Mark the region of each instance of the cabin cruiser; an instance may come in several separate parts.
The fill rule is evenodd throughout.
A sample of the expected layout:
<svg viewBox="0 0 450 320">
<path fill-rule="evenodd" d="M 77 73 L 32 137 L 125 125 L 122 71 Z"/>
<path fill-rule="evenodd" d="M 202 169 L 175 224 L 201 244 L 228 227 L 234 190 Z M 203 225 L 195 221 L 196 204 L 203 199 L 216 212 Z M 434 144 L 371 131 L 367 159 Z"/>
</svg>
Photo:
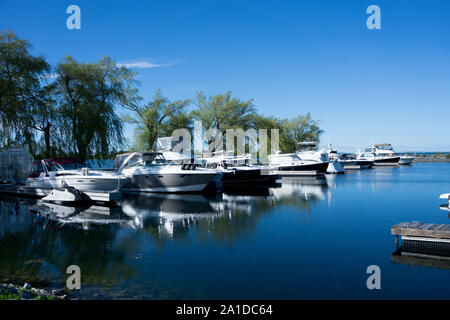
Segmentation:
<svg viewBox="0 0 450 320">
<path fill-rule="evenodd" d="M 278 150 L 275 154 L 269 155 L 269 166 L 273 168 L 274 172 L 275 172 L 282 176 L 309 175 L 321 175 L 325 174 L 328 168 L 329 163 L 326 159 L 322 158 L 322 160 L 314 159 L 305 159 L 301 158 L 300 153 L 286 153 L 284 154 L 279 151 Z"/>
<path fill-rule="evenodd" d="M 87 168 L 84 162 L 78 159 L 62 158 L 57 159 L 47 159 L 33 162 L 32 172 L 29 176 L 26 182 L 27 186 L 39 188 L 64 189 L 68 187 L 72 187 L 80 191 L 90 192 L 94 191 L 101 192 L 106 192 L 118 190 L 126 180 L 121 177 L 113 173 L 99 170 L 91 170 Z"/>
<path fill-rule="evenodd" d="M 218 170 L 199 167 L 199 164 L 190 163 L 186 164 L 176 164 L 168 161 L 161 152 L 135 152 L 118 155 L 115 160 L 114 167 L 116 173 L 124 176 L 129 179 L 122 187 L 122 191 L 141 192 L 201 192 L 207 185 L 210 182 L 220 174 Z"/>
<path fill-rule="evenodd" d="M 378 156 L 390 156 L 395 157 L 399 156 L 400 158 L 398 164 L 403 165 L 408 165 L 412 163 L 414 161 L 415 157 L 414 155 L 398 155 L 398 154 L 394 152 L 392 145 L 390 144 L 384 143 L 386 144 L 373 144 L 373 148 L 375 148 L 375 154 Z"/>
<path fill-rule="evenodd" d="M 374 144 L 369 148 L 365 148 L 364 152 L 359 152 L 356 159 L 368 160 L 373 161 L 375 166 L 387 165 L 390 166 L 394 165 L 398 165 L 400 160 L 400 156 L 396 155 L 391 145 L 389 144 Z"/>
<path fill-rule="evenodd" d="M 370 168 L 372 166 L 373 162 L 373 161 L 368 160 L 356 159 L 356 155 L 344 153 L 345 154 L 340 154 L 339 155 L 337 151 L 332 149 L 331 144 L 329 144 L 328 149 L 328 156 L 330 160 L 330 162 L 332 161 L 337 162 L 342 166 L 344 170 L 350 170 L 355 169 L 357 170 Z"/>
<path fill-rule="evenodd" d="M 205 166 L 219 169 L 222 173 L 221 181 L 225 187 L 228 186 L 254 185 L 265 186 L 275 184 L 280 175 L 272 172 L 271 168 L 264 166 L 255 164 L 251 164 L 251 157 L 249 154 L 234 156 L 234 151 L 225 152 L 223 151 L 216 151 L 218 152 L 213 152 L 211 157 L 205 157 L 201 159 L 205 164 Z"/>
</svg>

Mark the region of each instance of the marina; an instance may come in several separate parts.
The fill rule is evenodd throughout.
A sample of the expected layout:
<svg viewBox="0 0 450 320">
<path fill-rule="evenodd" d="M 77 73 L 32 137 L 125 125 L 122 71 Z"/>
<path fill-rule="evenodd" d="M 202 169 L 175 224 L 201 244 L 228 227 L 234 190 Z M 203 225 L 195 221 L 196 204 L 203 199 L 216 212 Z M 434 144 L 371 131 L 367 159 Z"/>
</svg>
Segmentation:
<svg viewBox="0 0 450 320">
<path fill-rule="evenodd" d="M 313 1 L 191 1 L 158 2 L 80 1 L 74 3 L 2 0 L 0 40 L 0 303 L 20 311 L 12 300 L 113 300 L 145 300 L 145 309 L 170 317 L 250 316 L 285 318 L 303 309 L 304 302 L 317 311 L 315 300 L 339 300 L 339 307 L 350 300 L 450 300 L 450 145 L 448 140 L 450 47 L 448 40 L 450 1 L 409 1 L 407 6 L 389 3 Z"/>
<path fill-rule="evenodd" d="M 425 294 L 430 297 L 448 297 L 447 284 L 450 280 L 445 246 L 438 250 L 408 242 L 418 237 L 417 230 L 424 239 L 443 239 L 442 233 L 449 218 L 438 209 L 442 202 L 438 195 L 450 188 L 449 163 L 416 163 L 410 166 L 381 167 L 365 170 L 350 170 L 342 175 L 328 174 L 321 176 L 283 177 L 279 186 L 255 188 L 238 188 L 212 193 L 124 193 L 115 207 L 93 205 L 70 207 L 14 196 L 0 196 L 0 241 L 7 250 L 1 252 L 0 278 L 31 283 L 39 282 L 58 287 L 63 280 L 65 271 L 60 255 L 72 258 L 89 276 L 81 290 L 72 293 L 74 298 L 218 298 L 236 297 L 241 298 L 372 298 L 374 293 L 365 288 L 365 265 L 378 264 L 383 273 L 382 297 L 401 299 L 419 297 Z M 425 224 L 397 225 L 402 221 L 417 221 L 434 222 L 431 227 Z M 431 285 L 418 287 L 411 279 L 418 279 Z M 334 267 L 335 273 L 330 273 L 328 266 L 339 260 L 339 264 Z M 49 247 L 49 242 L 60 242 L 60 247 Z M 395 234 L 404 239 L 395 246 Z M 260 288 L 259 278 L 264 278 L 266 285 Z M 212 271 L 206 273 L 203 268 L 206 263 Z M 339 233 L 329 233 L 333 229 L 346 230 Z M 182 273 L 177 266 L 181 262 L 183 266 Z M 312 292 L 309 288 L 313 285 L 318 289 Z M 33 250 L 29 250 L 33 238 Z"/>
</svg>

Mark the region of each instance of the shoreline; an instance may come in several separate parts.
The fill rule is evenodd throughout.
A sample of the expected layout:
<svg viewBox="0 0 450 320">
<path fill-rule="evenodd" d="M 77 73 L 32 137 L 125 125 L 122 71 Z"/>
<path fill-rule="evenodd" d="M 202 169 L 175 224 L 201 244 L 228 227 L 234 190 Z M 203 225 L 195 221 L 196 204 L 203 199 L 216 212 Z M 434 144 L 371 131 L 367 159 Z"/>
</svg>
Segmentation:
<svg viewBox="0 0 450 320">
<path fill-rule="evenodd" d="M 9 283 L 0 283 L 0 300 L 64 300 L 68 299 L 68 295 L 64 289 L 51 289 L 33 288 L 30 284 L 26 283 L 22 286 Z"/>
<path fill-rule="evenodd" d="M 450 162 L 450 158 L 442 157 L 416 157 L 414 161 L 415 162 L 429 163 L 436 162 Z"/>
</svg>

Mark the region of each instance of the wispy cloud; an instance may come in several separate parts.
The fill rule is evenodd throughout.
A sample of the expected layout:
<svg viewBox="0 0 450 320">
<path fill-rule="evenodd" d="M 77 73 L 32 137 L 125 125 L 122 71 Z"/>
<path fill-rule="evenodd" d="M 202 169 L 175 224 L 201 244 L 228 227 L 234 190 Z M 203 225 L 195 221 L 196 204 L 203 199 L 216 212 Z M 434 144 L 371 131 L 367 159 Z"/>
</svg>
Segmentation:
<svg viewBox="0 0 450 320">
<path fill-rule="evenodd" d="M 163 64 L 157 63 L 153 63 L 149 61 L 142 61 L 122 62 L 117 63 L 117 66 L 122 67 L 120 66 L 124 66 L 127 68 L 135 68 L 144 69 L 162 67 L 167 67 L 175 65 L 179 63 L 180 62 L 167 63 Z"/>
</svg>

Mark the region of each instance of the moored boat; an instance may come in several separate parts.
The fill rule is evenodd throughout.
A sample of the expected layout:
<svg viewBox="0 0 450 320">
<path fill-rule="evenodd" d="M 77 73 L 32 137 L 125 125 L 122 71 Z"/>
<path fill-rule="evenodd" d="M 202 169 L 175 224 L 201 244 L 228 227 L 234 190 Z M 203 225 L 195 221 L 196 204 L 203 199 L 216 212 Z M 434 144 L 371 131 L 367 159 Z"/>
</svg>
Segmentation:
<svg viewBox="0 0 450 320">
<path fill-rule="evenodd" d="M 66 187 L 72 187 L 81 191 L 101 191 L 103 192 L 119 190 L 122 185 L 125 181 L 125 179 L 114 173 L 97 170 L 91 170 L 87 168 L 84 162 L 78 159 L 66 158 L 57 158 L 53 159 L 47 159 L 33 162 L 32 172 L 25 184 L 30 187 L 56 189 L 63 189 Z"/>
<path fill-rule="evenodd" d="M 122 187 L 122 191 L 137 192 L 160 192 L 164 193 L 191 192 L 201 192 L 220 172 L 214 169 L 201 168 L 198 164 L 191 163 L 187 164 L 175 164 L 170 162 L 165 159 L 162 153 L 158 152 L 136 152 L 118 155 L 115 162 L 114 167 L 117 173 L 124 176 L 129 179 Z"/>
</svg>

